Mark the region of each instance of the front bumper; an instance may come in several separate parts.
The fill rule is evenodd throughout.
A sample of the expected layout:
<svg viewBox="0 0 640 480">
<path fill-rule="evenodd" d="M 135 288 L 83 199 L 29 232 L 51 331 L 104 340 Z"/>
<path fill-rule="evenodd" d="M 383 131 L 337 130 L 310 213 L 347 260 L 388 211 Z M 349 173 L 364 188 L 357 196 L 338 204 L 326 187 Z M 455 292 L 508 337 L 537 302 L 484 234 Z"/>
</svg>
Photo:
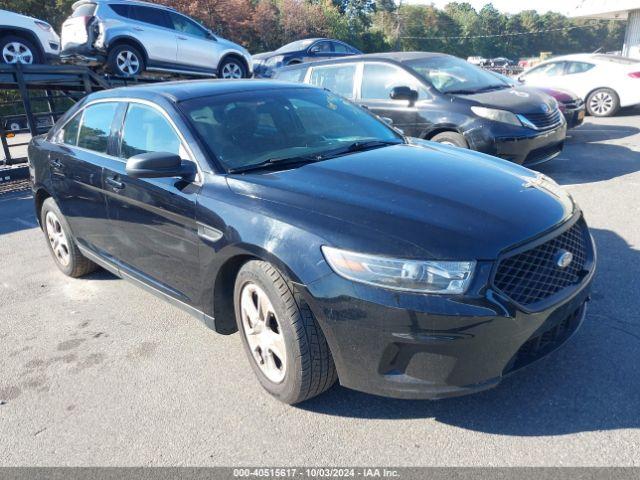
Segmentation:
<svg viewBox="0 0 640 480">
<path fill-rule="evenodd" d="M 340 382 L 344 386 L 368 393 L 398 398 L 417 399 L 435 399 L 468 394 L 494 387 L 506 376 L 543 357 L 563 344 L 577 331 L 584 318 L 595 267 L 586 275 L 581 282 L 561 299 L 539 311 L 527 312 L 489 286 L 494 262 L 479 262 L 469 291 L 461 297 L 399 293 L 353 283 L 331 273 L 306 287 L 305 296 L 322 327 L 332 352 Z"/>
<path fill-rule="evenodd" d="M 585 108 L 583 105 L 582 107 L 573 109 L 567 109 L 563 112 L 567 125 L 567 129 L 571 129 L 576 127 L 582 124 L 584 120 L 585 114 Z"/>
<path fill-rule="evenodd" d="M 464 135 L 472 149 L 508 160 L 518 164 L 529 166 L 536 165 L 552 159 L 559 155 L 563 149 L 567 126 L 565 122 L 552 130 L 539 131 L 521 127 L 510 127 L 491 125 L 485 126 L 471 130 Z"/>
</svg>

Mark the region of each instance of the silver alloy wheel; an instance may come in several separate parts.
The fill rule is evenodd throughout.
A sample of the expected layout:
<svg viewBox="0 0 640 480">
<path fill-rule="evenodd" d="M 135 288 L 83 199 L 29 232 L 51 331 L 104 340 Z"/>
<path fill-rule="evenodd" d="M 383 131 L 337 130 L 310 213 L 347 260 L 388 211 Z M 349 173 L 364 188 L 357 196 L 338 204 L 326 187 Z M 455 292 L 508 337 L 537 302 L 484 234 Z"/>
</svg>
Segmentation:
<svg viewBox="0 0 640 480">
<path fill-rule="evenodd" d="M 67 238 L 60 222 L 57 216 L 54 212 L 50 211 L 46 215 L 45 220 L 46 228 L 46 232 L 55 256 L 63 266 L 68 266 L 70 261 L 69 245 Z"/>
<path fill-rule="evenodd" d="M 440 141 L 437 143 L 440 143 L 444 145 L 454 146 L 458 146 L 457 145 L 450 141 Z"/>
<path fill-rule="evenodd" d="M 224 79 L 238 79 L 242 78 L 242 74 L 243 74 L 241 66 L 234 62 L 229 62 L 224 65 L 222 69 L 221 76 Z"/>
<path fill-rule="evenodd" d="M 119 70 L 123 73 L 127 75 L 133 75 L 137 74 L 140 68 L 140 62 L 137 56 L 134 52 L 128 50 L 124 50 L 119 52 L 116 58 L 116 64 Z"/>
<path fill-rule="evenodd" d="M 240 310 L 244 333 L 253 358 L 260 369 L 268 379 L 274 383 L 279 383 L 284 380 L 287 365 L 285 341 L 273 306 L 264 290 L 254 283 L 249 282 L 243 286 L 240 296 Z"/>
<path fill-rule="evenodd" d="M 592 96 L 590 100 L 590 107 L 592 111 L 598 115 L 605 115 L 609 113 L 613 108 L 614 104 L 614 100 L 611 94 L 605 91 L 601 91 Z"/>
<path fill-rule="evenodd" d="M 34 57 L 32 52 L 29 47 L 22 43 L 15 41 L 6 44 L 2 51 L 2 56 L 5 63 L 10 64 L 20 63 L 23 64 L 32 64 L 34 61 Z"/>
</svg>

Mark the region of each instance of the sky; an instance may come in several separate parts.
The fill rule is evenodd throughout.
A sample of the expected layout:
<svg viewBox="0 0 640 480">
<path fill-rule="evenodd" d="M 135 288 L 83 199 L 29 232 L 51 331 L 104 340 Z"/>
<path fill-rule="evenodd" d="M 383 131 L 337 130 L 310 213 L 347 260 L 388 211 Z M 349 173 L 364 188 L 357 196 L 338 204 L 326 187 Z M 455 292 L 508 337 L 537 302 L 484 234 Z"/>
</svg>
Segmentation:
<svg viewBox="0 0 640 480">
<path fill-rule="evenodd" d="M 503 12 L 508 13 L 517 13 L 524 10 L 535 10 L 542 14 L 550 10 L 561 13 L 566 14 L 570 13 L 581 0 L 495 0 L 491 1 L 485 0 L 456 0 L 461 2 L 464 1 L 471 3 L 476 10 L 480 10 L 485 4 L 492 3 L 494 7 Z M 433 3 L 437 7 L 441 8 L 453 0 L 402 0 L 402 3 L 419 4 L 428 4 Z"/>
</svg>

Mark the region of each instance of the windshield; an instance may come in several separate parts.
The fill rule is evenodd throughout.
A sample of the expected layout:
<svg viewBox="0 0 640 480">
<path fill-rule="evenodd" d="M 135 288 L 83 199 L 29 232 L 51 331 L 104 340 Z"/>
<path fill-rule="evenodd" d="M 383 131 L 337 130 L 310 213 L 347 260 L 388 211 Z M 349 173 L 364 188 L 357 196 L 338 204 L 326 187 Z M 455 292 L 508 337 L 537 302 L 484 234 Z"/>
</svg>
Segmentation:
<svg viewBox="0 0 640 480">
<path fill-rule="evenodd" d="M 404 139 L 388 126 L 357 106 L 329 92 L 313 88 L 284 88 L 265 91 L 245 92 L 193 99 L 180 104 L 191 123 L 209 149 L 227 170 L 237 170 L 270 161 L 298 158 L 317 160 L 334 152 L 351 147 L 359 142 L 378 142 L 400 143 Z"/>
<path fill-rule="evenodd" d="M 474 93 L 494 89 L 508 88 L 509 85 L 489 72 L 466 61 L 452 56 L 435 56 L 406 62 L 406 64 L 423 76 L 438 90 L 443 93 Z"/>
<path fill-rule="evenodd" d="M 316 40 L 310 39 L 305 40 L 301 40 L 292 42 L 283 46 L 276 50 L 276 53 L 284 53 L 298 51 L 306 49 L 309 45 Z"/>
</svg>

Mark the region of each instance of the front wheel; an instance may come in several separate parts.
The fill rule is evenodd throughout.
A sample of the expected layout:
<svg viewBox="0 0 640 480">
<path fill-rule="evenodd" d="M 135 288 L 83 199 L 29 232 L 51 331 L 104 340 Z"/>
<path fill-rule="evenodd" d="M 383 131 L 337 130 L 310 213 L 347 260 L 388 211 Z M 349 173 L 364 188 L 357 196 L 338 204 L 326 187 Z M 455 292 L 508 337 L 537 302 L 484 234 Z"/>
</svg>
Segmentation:
<svg viewBox="0 0 640 480">
<path fill-rule="evenodd" d="M 8 64 L 14 64 L 18 63 L 27 65 L 44 63 L 39 50 L 31 41 L 22 37 L 13 35 L 7 35 L 0 39 L 0 62 Z"/>
<path fill-rule="evenodd" d="M 275 267 L 264 261 L 249 261 L 240 270 L 236 279 L 234 293 L 236 320 L 249 361 L 262 386 L 273 396 L 288 404 L 295 404 L 320 394 L 328 389 L 335 383 L 337 376 L 333 360 L 326 340 L 310 309 L 294 290 L 293 286 Z"/>
<path fill-rule="evenodd" d="M 442 144 L 454 146 L 462 148 L 468 148 L 468 145 L 463 135 L 456 132 L 443 132 L 434 136 L 431 140 Z"/>
<path fill-rule="evenodd" d="M 607 88 L 600 88 L 591 93 L 588 97 L 586 103 L 586 107 L 589 114 L 595 117 L 606 117 L 614 115 L 618 110 L 620 106 L 619 98 L 615 91 Z"/>
<path fill-rule="evenodd" d="M 220 65 L 218 69 L 218 77 L 224 79 L 234 79 L 247 78 L 248 74 L 247 69 L 242 61 L 234 57 L 226 57 Z"/>
</svg>

